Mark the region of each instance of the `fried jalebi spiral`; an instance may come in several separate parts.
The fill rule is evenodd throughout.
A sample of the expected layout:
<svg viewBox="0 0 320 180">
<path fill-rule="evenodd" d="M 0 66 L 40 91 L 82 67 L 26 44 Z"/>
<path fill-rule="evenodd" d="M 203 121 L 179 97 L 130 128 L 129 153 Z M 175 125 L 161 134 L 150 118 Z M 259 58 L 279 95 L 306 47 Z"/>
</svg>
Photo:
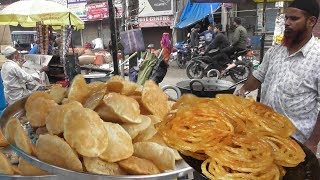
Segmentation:
<svg viewBox="0 0 320 180">
<path fill-rule="evenodd" d="M 163 126 L 159 126 L 159 131 L 167 143 L 172 146 L 179 150 L 184 151 L 189 151 L 194 152 L 203 151 L 208 148 L 212 147 L 216 144 L 222 141 L 226 136 L 234 134 L 234 128 L 230 121 L 228 117 L 226 117 L 221 109 L 209 107 L 205 108 L 194 106 L 196 107 L 191 107 L 183 111 L 179 111 L 170 115 L 169 115 L 168 119 L 162 122 Z"/>
<path fill-rule="evenodd" d="M 297 142 L 292 139 L 288 137 L 282 137 L 278 135 L 267 133 L 262 133 L 257 136 L 259 137 L 266 142 L 272 147 L 276 164 L 281 166 L 288 167 L 293 167 L 297 166 L 300 162 L 304 161 L 304 159 L 306 155 Z"/>
<path fill-rule="evenodd" d="M 252 100 L 226 94 L 221 94 L 217 96 L 216 101 L 220 107 L 222 107 L 227 113 L 229 115 L 235 119 L 241 118 L 247 126 L 247 130 L 261 131 L 265 131 L 273 133 L 284 137 L 288 137 L 295 133 L 295 127 L 289 119 L 282 115 L 273 111 L 273 109 L 263 104 L 256 102 Z"/>
<path fill-rule="evenodd" d="M 273 162 L 272 150 L 269 144 L 256 138 L 252 136 L 250 137 L 242 135 L 236 135 L 231 138 L 232 144 L 228 145 L 221 144 L 217 144 L 215 148 L 209 149 L 205 151 L 208 156 L 213 160 L 222 166 L 234 171 L 250 173 L 256 173 L 261 171 L 265 169 L 270 166 Z"/>
<path fill-rule="evenodd" d="M 278 180 L 285 175 L 285 170 L 283 175 L 283 168 L 278 166 L 277 165 L 273 163 L 268 167 L 260 171 L 253 173 L 241 172 L 232 170 L 229 168 L 225 167 L 217 162 L 211 158 L 210 158 L 205 161 L 201 164 L 202 173 L 210 179 L 229 180 L 231 179 L 234 180 Z"/>
<path fill-rule="evenodd" d="M 214 98 L 199 98 L 192 95 L 183 95 L 173 106 L 171 112 L 157 127 L 165 142 L 170 146 L 177 149 L 183 154 L 200 160 L 204 160 L 201 167 L 202 173 L 211 179 L 220 179 L 273 180 L 281 179 L 285 174 L 285 169 L 282 167 L 293 167 L 304 161 L 305 154 L 299 144 L 289 137 L 295 132 L 295 128 L 289 119 L 284 116 L 277 113 L 267 106 L 254 101 L 253 99 L 246 99 L 228 94 L 222 94 Z"/>
<path fill-rule="evenodd" d="M 293 134 L 294 134 L 296 130 L 295 127 L 291 121 L 286 117 L 273 111 L 273 109 L 263 104 L 257 102 L 253 102 L 246 110 L 247 115 L 248 115 L 247 119 L 253 123 L 254 127 L 249 127 L 246 129 L 260 131 L 265 131 L 282 136 L 283 137 L 288 137 Z"/>
</svg>

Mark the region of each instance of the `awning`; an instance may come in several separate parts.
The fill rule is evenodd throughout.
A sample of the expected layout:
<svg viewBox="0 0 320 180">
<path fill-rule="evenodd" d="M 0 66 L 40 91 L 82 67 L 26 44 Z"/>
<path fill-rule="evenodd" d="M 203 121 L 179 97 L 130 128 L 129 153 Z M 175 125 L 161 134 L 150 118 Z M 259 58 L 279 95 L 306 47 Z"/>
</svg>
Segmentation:
<svg viewBox="0 0 320 180">
<path fill-rule="evenodd" d="M 176 28 L 184 28 L 189 26 L 201 20 L 212 13 L 211 11 L 215 12 L 221 5 L 221 3 L 191 3 L 190 0 L 188 0 L 188 1 L 181 15 L 179 23 L 176 26 Z"/>
</svg>

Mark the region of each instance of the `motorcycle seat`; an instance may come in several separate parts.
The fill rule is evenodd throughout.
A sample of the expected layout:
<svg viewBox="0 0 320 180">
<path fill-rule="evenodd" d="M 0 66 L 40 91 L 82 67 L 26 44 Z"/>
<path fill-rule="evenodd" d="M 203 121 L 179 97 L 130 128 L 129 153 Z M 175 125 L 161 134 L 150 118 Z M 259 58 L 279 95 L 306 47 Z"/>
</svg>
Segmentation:
<svg viewBox="0 0 320 180">
<path fill-rule="evenodd" d="M 215 54 L 219 52 L 219 49 L 213 49 L 209 51 L 208 54 Z"/>
<path fill-rule="evenodd" d="M 245 50 L 237 51 L 233 54 L 230 56 L 229 57 L 230 59 L 234 59 L 238 57 L 246 54 L 248 50 L 247 49 Z"/>
<path fill-rule="evenodd" d="M 236 57 L 237 56 L 244 55 L 246 54 L 248 50 L 246 49 L 244 50 L 243 50 L 235 52 Z"/>
</svg>

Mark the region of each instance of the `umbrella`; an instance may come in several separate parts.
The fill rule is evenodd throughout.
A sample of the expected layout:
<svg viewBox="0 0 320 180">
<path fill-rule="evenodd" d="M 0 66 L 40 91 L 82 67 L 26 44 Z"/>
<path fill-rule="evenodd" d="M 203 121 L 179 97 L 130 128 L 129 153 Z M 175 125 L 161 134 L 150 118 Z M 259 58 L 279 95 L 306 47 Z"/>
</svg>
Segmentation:
<svg viewBox="0 0 320 180">
<path fill-rule="evenodd" d="M 84 23 L 81 19 L 71 12 L 71 10 L 64 6 L 55 2 L 44 0 L 28 0 L 26 1 L 20 1 L 13 3 L 9 5 L 0 12 L 0 25 L 11 25 L 16 26 L 19 24 L 24 27 L 36 27 L 36 22 L 42 22 L 46 25 L 51 25 L 55 27 L 59 28 L 59 26 L 68 25 L 72 25 L 79 29 L 84 29 Z"/>
</svg>

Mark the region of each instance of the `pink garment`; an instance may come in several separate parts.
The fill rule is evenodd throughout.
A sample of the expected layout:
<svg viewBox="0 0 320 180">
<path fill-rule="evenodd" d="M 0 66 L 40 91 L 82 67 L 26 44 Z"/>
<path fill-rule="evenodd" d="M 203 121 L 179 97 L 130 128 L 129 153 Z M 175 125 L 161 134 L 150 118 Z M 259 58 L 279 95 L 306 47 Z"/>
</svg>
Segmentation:
<svg viewBox="0 0 320 180">
<path fill-rule="evenodd" d="M 169 35 L 169 33 L 163 33 L 162 40 L 161 38 L 160 44 L 161 42 L 161 47 L 164 47 L 168 49 L 171 49 L 171 43 Z"/>
</svg>

